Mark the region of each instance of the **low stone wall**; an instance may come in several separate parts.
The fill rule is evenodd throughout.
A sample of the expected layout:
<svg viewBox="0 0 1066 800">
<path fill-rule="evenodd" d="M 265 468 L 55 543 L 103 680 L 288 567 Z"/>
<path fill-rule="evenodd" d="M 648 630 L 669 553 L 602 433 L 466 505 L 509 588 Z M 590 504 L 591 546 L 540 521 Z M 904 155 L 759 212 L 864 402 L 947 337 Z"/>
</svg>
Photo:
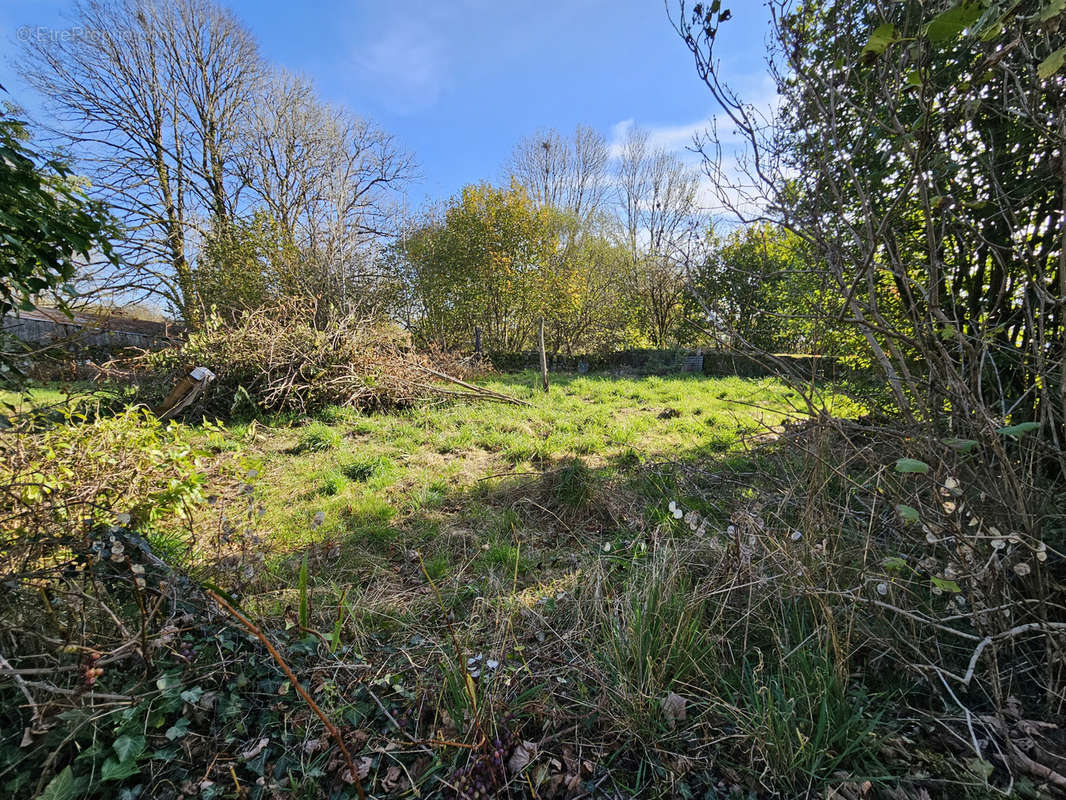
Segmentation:
<svg viewBox="0 0 1066 800">
<path fill-rule="evenodd" d="M 765 377 L 790 373 L 800 377 L 813 377 L 819 379 L 835 379 L 844 377 L 849 371 L 834 357 L 803 355 L 787 355 L 759 358 L 726 351 L 695 349 L 633 349 L 604 354 L 567 355 L 559 354 L 548 356 L 549 371 L 558 372 L 599 372 L 617 370 L 629 370 L 645 374 L 679 374 L 696 372 L 711 376 Z M 534 351 L 518 353 L 489 353 L 488 358 L 495 368 L 505 372 L 539 368 L 539 354 Z"/>
<path fill-rule="evenodd" d="M 687 358 L 696 352 L 678 349 L 635 349 L 602 354 L 582 354 L 576 355 L 548 354 L 548 366 L 550 371 L 561 372 L 597 372 L 617 369 L 669 373 L 682 371 Z M 539 352 L 531 351 L 518 353 L 490 353 L 486 355 L 496 369 L 503 371 L 519 371 L 527 369 L 540 369 Z"/>
<path fill-rule="evenodd" d="M 122 320 L 96 319 L 77 315 L 69 319 L 59 311 L 40 312 L 34 311 L 6 315 L 2 321 L 1 333 L 19 340 L 32 348 L 45 348 L 78 356 L 105 356 L 128 348 L 151 349 L 164 346 L 170 341 L 166 326 L 162 324 L 134 322 L 141 329 L 136 329 Z"/>
</svg>

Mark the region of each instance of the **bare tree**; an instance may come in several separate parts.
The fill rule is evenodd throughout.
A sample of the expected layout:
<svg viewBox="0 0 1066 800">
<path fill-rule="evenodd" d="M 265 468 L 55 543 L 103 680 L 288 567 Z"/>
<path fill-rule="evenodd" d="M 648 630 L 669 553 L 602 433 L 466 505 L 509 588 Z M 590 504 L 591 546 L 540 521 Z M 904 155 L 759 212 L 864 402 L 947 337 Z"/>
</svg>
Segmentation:
<svg viewBox="0 0 1066 800">
<path fill-rule="evenodd" d="M 346 305 L 356 299 L 350 294 L 372 277 L 368 272 L 372 267 L 370 255 L 397 228 L 400 190 L 414 176 L 414 160 L 387 132 L 346 110 L 321 101 L 309 81 L 286 73 L 277 73 L 266 87 L 251 116 L 243 154 L 239 160 L 241 177 L 255 203 L 268 211 L 305 257 L 302 290 L 327 296 Z"/>
<path fill-rule="evenodd" d="M 61 136 L 75 149 L 97 192 L 112 205 L 125 223 L 126 235 L 121 246 L 127 268 L 110 282 L 113 290 L 161 296 L 188 319 L 194 318 L 196 304 L 189 249 L 211 219 L 233 214 L 241 188 L 233 167 L 241 130 L 263 68 L 255 42 L 233 15 L 207 0 L 91 0 L 76 6 L 72 36 L 24 41 L 20 69 L 27 81 L 51 101 Z"/>
<path fill-rule="evenodd" d="M 591 127 L 579 125 L 568 139 L 554 129 L 543 130 L 522 140 L 516 147 L 511 160 L 511 172 L 528 190 L 533 201 L 539 206 L 546 206 L 570 213 L 579 227 L 602 209 L 606 196 L 607 184 L 608 147 L 603 135 Z"/>
<path fill-rule="evenodd" d="M 631 262 L 631 285 L 645 313 L 647 326 L 658 346 L 664 346 L 681 310 L 685 287 L 683 264 L 687 261 L 699 223 L 699 211 L 697 202 L 698 174 L 676 157 L 650 145 L 647 131 L 632 127 L 627 133 L 618 163 L 616 189 L 624 240 Z"/>
</svg>

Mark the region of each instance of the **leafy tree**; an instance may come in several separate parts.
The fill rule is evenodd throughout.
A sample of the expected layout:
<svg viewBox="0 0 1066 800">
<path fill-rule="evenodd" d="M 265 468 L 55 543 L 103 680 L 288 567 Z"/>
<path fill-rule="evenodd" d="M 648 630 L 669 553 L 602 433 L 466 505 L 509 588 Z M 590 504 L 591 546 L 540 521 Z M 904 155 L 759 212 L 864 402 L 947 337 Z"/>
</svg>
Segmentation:
<svg viewBox="0 0 1066 800">
<path fill-rule="evenodd" d="M 723 239 L 710 234 L 707 255 L 691 276 L 693 292 L 688 301 L 690 312 L 700 317 L 699 326 L 714 332 L 721 344 L 732 347 L 774 353 L 800 353 L 838 355 L 848 352 L 854 342 L 839 324 L 825 324 L 837 316 L 842 306 L 842 297 L 823 281 L 810 248 L 804 240 L 785 228 L 764 223 L 731 230 Z"/>
<path fill-rule="evenodd" d="M 88 198 L 83 181 L 78 180 L 63 161 L 42 156 L 29 146 L 26 125 L 13 117 L 9 108 L 0 118 L 0 242 L 0 316 L 14 309 L 32 310 L 40 294 L 61 289 L 76 277 L 79 267 L 96 255 L 115 262 L 111 239 L 117 232 L 109 212 L 103 204 Z"/>
<path fill-rule="evenodd" d="M 741 182 L 760 191 L 753 215 L 784 224 L 811 246 L 824 279 L 844 298 L 840 316 L 860 335 L 906 417 L 949 420 L 956 429 L 995 430 L 1006 416 L 1040 422 L 1044 435 L 1065 444 L 1066 372 L 1066 249 L 1063 242 L 1065 130 L 1060 113 L 1066 102 L 1062 32 L 1066 6 L 1043 0 L 934 0 L 873 4 L 859 0 L 811 0 L 788 4 L 773 0 L 771 63 L 782 97 L 780 117 L 770 124 L 725 85 L 713 50 L 730 15 L 719 2 L 682 7 L 678 28 L 696 59 L 697 70 L 749 148 L 748 171 Z M 741 195 L 723 182 L 722 197 Z"/>
<path fill-rule="evenodd" d="M 247 220 L 217 221 L 203 241 L 192 279 L 204 317 L 214 309 L 223 319 L 234 320 L 243 312 L 263 307 L 288 292 L 285 277 L 295 271 L 296 250 L 268 215 L 260 213 Z"/>
<path fill-rule="evenodd" d="M 550 263 L 558 248 L 559 219 L 550 207 L 535 208 L 523 186 L 513 183 L 505 189 L 484 184 L 467 186 L 445 211 L 442 219 L 430 221 L 406 235 L 402 245 L 406 276 L 411 286 L 411 299 L 417 310 L 419 334 L 424 338 L 445 347 L 472 343 L 474 326 L 483 329 L 486 348 L 508 351 L 520 350 L 531 343 L 539 315 L 545 313 L 551 280 Z"/>
</svg>

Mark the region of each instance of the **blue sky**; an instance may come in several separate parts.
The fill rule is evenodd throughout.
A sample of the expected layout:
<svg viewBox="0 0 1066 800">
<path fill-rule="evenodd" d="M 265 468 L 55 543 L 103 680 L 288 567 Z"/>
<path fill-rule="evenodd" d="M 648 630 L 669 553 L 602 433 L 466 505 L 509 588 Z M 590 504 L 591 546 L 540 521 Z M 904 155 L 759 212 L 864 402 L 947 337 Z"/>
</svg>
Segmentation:
<svg viewBox="0 0 1066 800">
<path fill-rule="evenodd" d="M 412 208 L 426 199 L 447 198 L 468 182 L 503 180 L 505 164 L 517 140 L 544 126 L 567 132 L 583 122 L 612 137 L 630 121 L 651 130 L 654 142 L 680 152 L 714 112 L 711 97 L 696 75 L 690 55 L 671 27 L 661 0 L 455 0 L 451 2 L 398 1 L 298 2 L 236 0 L 227 4 L 255 34 L 268 60 L 313 78 L 323 95 L 376 121 L 415 154 L 423 178 L 408 193 Z M 725 75 L 752 100 L 767 95 L 764 55 L 765 9 L 759 0 L 737 0 L 730 4 L 735 18 L 721 29 L 720 54 Z M 41 0 L 5 0 L 0 11 L 0 32 L 8 54 L 21 26 L 71 27 L 70 3 Z M 4 58 L 0 78 L 15 100 L 33 109 L 37 104 Z"/>
</svg>

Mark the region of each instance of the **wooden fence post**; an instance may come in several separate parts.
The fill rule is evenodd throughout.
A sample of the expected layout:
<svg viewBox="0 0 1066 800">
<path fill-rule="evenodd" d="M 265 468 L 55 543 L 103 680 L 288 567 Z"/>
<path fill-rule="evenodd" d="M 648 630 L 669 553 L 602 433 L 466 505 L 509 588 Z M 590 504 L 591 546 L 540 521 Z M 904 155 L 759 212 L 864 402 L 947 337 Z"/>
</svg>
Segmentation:
<svg viewBox="0 0 1066 800">
<path fill-rule="evenodd" d="M 547 363 L 544 336 L 544 319 L 542 316 L 539 321 L 539 333 L 538 337 L 541 371 L 543 389 L 544 393 L 549 391 L 549 383 Z"/>
</svg>

